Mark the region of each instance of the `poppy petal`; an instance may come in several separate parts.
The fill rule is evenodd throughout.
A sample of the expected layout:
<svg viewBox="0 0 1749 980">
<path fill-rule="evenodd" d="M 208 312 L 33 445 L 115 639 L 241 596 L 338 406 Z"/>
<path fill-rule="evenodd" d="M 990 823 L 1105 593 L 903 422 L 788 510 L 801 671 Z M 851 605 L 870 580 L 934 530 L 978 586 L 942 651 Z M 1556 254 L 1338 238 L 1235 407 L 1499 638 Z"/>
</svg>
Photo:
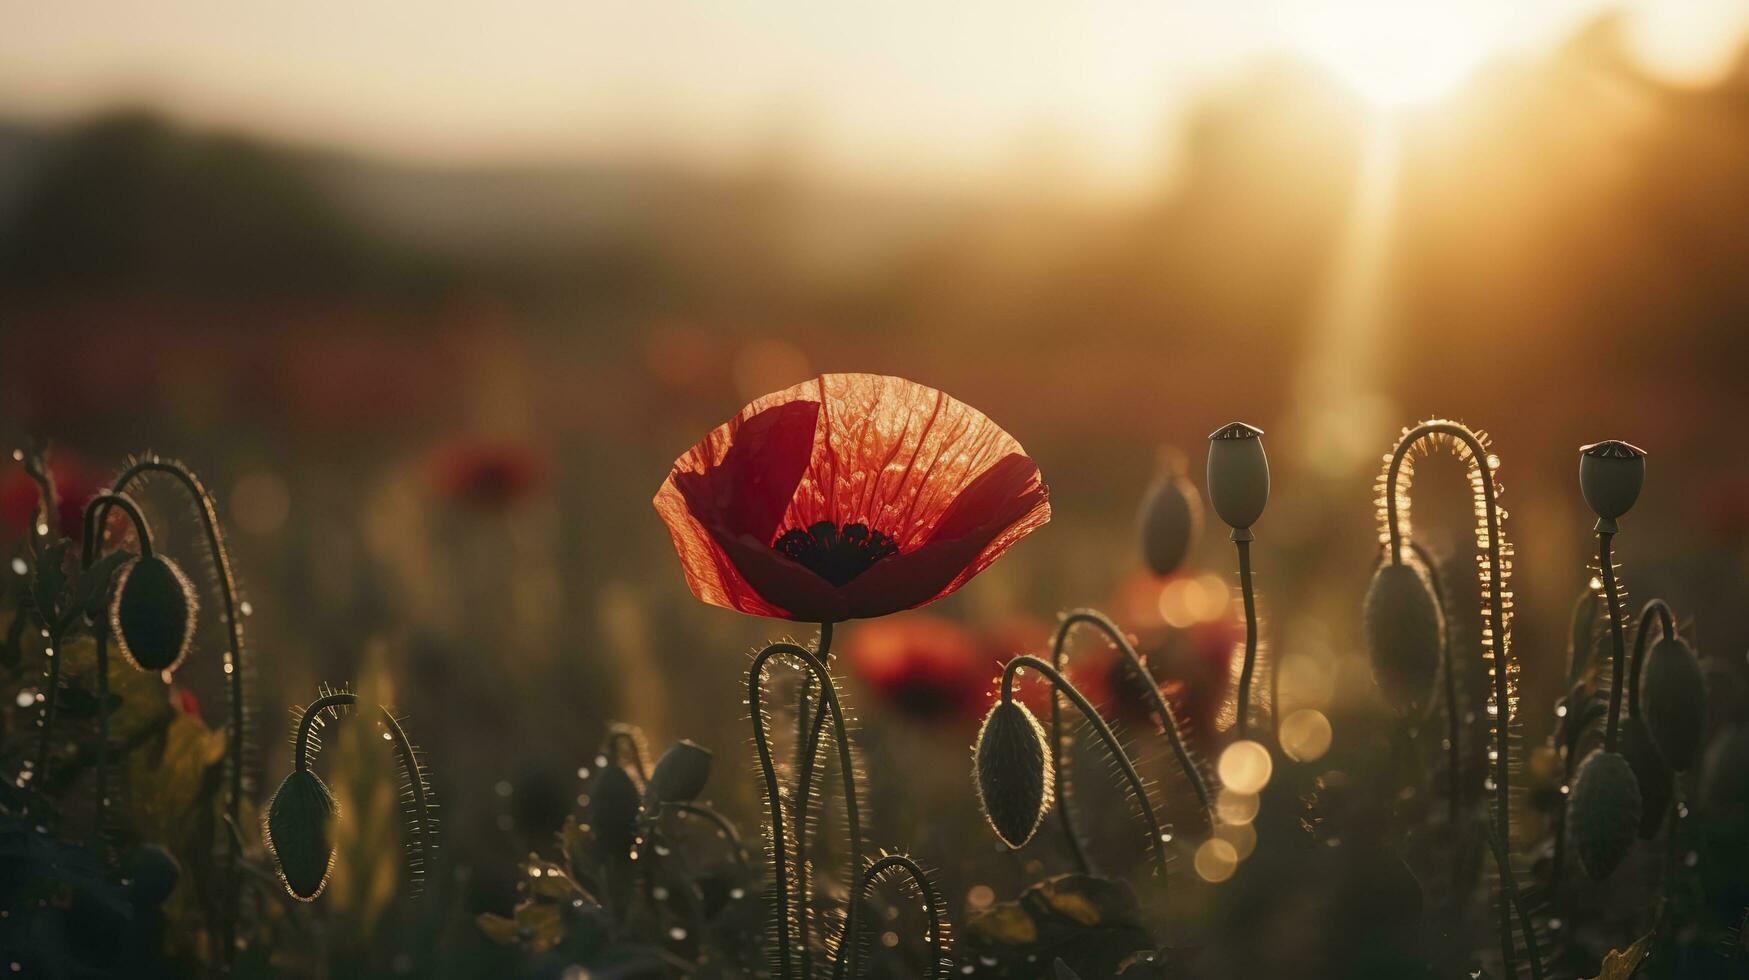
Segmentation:
<svg viewBox="0 0 1749 980">
<path fill-rule="evenodd" d="M 848 584 L 846 590 L 852 617 L 870 617 L 927 604 L 950 594 L 994 562 L 1007 548 L 1050 519 L 1048 489 L 1041 483 L 1036 465 L 1026 456 L 1014 455 L 991 467 L 946 510 L 937 536 L 915 550 L 883 560 Z"/>
<path fill-rule="evenodd" d="M 690 588 L 701 601 L 749 614 L 787 618 L 792 614 L 780 600 L 765 597 L 743 572 L 737 559 L 746 555 L 744 546 L 736 546 L 733 557 L 726 545 L 742 535 L 768 543 L 814 448 L 820 404 L 810 401 L 783 401 L 774 395 L 749 405 L 740 415 L 712 431 L 678 460 L 652 502 L 668 529 Z"/>
</svg>

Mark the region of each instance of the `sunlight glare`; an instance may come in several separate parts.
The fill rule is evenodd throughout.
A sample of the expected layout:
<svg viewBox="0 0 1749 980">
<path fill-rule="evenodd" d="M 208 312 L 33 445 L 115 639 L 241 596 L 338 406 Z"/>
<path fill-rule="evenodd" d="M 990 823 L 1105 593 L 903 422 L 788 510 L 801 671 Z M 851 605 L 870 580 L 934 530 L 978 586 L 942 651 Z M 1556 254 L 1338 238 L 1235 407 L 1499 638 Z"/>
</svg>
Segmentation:
<svg viewBox="0 0 1749 980">
<path fill-rule="evenodd" d="M 1483 14 L 1487 4 L 1428 3 L 1422 0 L 1335 0 L 1325 3 L 1297 5 L 1287 20 L 1289 42 L 1328 68 L 1367 101 L 1383 109 L 1433 101 L 1450 92 L 1494 52 L 1501 38 L 1496 24 Z"/>
</svg>

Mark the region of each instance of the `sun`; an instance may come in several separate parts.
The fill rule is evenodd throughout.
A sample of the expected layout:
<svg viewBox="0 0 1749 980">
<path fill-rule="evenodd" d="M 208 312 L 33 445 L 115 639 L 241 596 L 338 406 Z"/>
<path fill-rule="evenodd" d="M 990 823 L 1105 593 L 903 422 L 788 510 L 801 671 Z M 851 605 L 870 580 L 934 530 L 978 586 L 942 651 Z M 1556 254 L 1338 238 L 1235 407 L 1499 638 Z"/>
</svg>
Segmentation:
<svg viewBox="0 0 1749 980">
<path fill-rule="evenodd" d="M 1328 68 L 1359 95 L 1379 108 L 1394 108 L 1436 100 L 1454 90 L 1498 47 L 1502 34 L 1488 2 L 1426 2 L 1422 0 L 1327 0 L 1323 2 L 1296 4 L 1283 15 L 1286 42 Z"/>
</svg>

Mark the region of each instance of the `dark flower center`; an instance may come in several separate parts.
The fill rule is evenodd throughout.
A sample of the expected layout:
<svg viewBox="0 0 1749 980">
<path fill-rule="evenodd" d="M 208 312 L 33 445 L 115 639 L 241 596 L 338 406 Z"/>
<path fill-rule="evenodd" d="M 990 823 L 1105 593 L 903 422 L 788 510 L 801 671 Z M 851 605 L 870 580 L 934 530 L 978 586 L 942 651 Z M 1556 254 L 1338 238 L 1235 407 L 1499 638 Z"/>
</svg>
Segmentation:
<svg viewBox="0 0 1749 980">
<path fill-rule="evenodd" d="M 821 521 L 805 529 L 793 528 L 783 533 L 772 546 L 779 553 L 809 569 L 835 586 L 843 586 L 881 560 L 899 551 L 891 536 L 860 523 L 847 524 L 841 529 L 831 521 Z"/>
</svg>

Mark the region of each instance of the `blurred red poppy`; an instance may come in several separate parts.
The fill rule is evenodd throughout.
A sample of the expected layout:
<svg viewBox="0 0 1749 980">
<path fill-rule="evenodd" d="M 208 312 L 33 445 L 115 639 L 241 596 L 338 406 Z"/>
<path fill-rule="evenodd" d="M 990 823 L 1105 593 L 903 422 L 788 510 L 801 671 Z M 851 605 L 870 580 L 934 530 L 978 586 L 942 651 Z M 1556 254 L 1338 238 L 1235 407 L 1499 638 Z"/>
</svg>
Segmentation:
<svg viewBox="0 0 1749 980">
<path fill-rule="evenodd" d="M 1048 493 L 1036 465 L 1016 440 L 981 413 L 941 392 L 903 379 L 863 374 L 825 375 L 756 400 L 679 458 L 653 501 L 670 532 L 691 589 L 702 601 L 751 614 L 819 623 L 873 617 L 926 604 L 952 593 L 1050 516 Z"/>
<path fill-rule="evenodd" d="M 978 719 L 987 703 L 997 663 L 977 636 L 953 621 L 925 614 L 914 614 L 868 623 L 849 633 L 843 648 L 846 664 L 881 701 L 900 713 L 927 723 Z"/>
<path fill-rule="evenodd" d="M 90 499 L 107 486 L 100 473 L 71 452 L 55 449 L 48 453 L 48 469 L 54 484 L 59 526 L 52 531 L 57 535 L 78 542 L 83 538 L 83 511 Z M 9 548 L 28 535 L 39 501 L 40 489 L 21 463 L 9 462 L 0 478 L 0 545 Z"/>
<path fill-rule="evenodd" d="M 476 442 L 458 442 L 439 448 L 431 458 L 431 476 L 440 493 L 449 499 L 486 511 L 504 510 L 529 497 L 543 485 L 548 474 L 545 460 L 531 448 L 514 443 Z"/>
</svg>

